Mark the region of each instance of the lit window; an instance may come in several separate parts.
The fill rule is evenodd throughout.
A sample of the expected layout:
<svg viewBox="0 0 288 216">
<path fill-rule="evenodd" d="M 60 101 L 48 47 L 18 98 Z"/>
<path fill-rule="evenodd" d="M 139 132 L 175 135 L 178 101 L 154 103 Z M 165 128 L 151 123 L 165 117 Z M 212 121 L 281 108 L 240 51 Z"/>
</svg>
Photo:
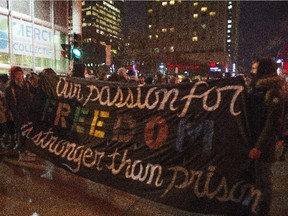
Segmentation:
<svg viewBox="0 0 288 216">
<path fill-rule="evenodd" d="M 154 51 L 157 53 L 161 52 L 160 51 L 160 49 L 158 48 L 154 48 Z"/>
<path fill-rule="evenodd" d="M 170 28 L 170 32 L 174 32 L 174 28 Z"/>
<path fill-rule="evenodd" d="M 201 10 L 202 12 L 206 12 L 207 11 L 207 7 L 202 7 Z"/>
<path fill-rule="evenodd" d="M 228 4 L 231 5 L 232 3 L 232 1 L 229 1 Z"/>
<path fill-rule="evenodd" d="M 200 26 L 204 29 L 208 26 L 205 24 L 203 24 Z"/>
<path fill-rule="evenodd" d="M 232 25 L 230 24 L 226 27 L 228 27 L 228 29 L 232 27 Z"/>
<path fill-rule="evenodd" d="M 231 30 L 229 29 L 228 28 L 227 33 L 231 33 Z"/>
<path fill-rule="evenodd" d="M 162 6 L 167 6 L 167 2 L 162 2 Z"/>
<path fill-rule="evenodd" d="M 152 13 L 154 11 L 152 9 L 148 9 L 148 13 Z"/>
<path fill-rule="evenodd" d="M 159 36 L 157 35 L 155 35 L 155 37 L 157 40 Z"/>
<path fill-rule="evenodd" d="M 175 3 L 175 1 L 174 0 L 170 0 L 169 4 L 172 5 L 176 4 Z"/>
<path fill-rule="evenodd" d="M 231 39 L 228 39 L 227 42 L 230 43 L 231 41 Z"/>
<path fill-rule="evenodd" d="M 171 46 L 169 49 L 170 52 L 174 52 L 174 46 Z"/>
<path fill-rule="evenodd" d="M 194 6 L 198 6 L 198 2 L 194 2 L 193 5 Z"/>
<path fill-rule="evenodd" d="M 229 20 L 226 22 L 231 23 L 232 23 L 232 20 Z"/>
<path fill-rule="evenodd" d="M 192 41 L 198 41 L 198 37 L 197 36 L 193 36 L 192 39 Z"/>
<path fill-rule="evenodd" d="M 167 32 L 167 28 L 163 28 L 162 31 L 163 32 Z"/>
<path fill-rule="evenodd" d="M 228 9 L 232 9 L 232 5 L 230 5 L 229 4 Z"/>
<path fill-rule="evenodd" d="M 148 25 L 148 28 L 151 28 L 152 26 L 153 25 Z"/>
<path fill-rule="evenodd" d="M 193 18 L 198 18 L 200 16 L 197 14 L 193 14 Z"/>
<path fill-rule="evenodd" d="M 149 39 L 152 39 L 152 35 L 149 35 Z"/>
<path fill-rule="evenodd" d="M 212 11 L 208 14 L 211 16 L 215 16 L 216 14 L 216 12 L 212 12 Z"/>
</svg>

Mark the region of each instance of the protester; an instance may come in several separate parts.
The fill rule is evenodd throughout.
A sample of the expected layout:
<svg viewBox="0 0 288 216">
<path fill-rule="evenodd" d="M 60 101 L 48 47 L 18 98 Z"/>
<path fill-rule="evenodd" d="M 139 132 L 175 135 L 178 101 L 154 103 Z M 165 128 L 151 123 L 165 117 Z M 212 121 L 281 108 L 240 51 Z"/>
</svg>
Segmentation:
<svg viewBox="0 0 288 216">
<path fill-rule="evenodd" d="M 119 82 L 128 82 L 128 76 L 126 70 L 126 68 L 122 67 L 117 70 L 117 74 L 119 75 Z"/>
<path fill-rule="evenodd" d="M 284 94 L 283 87 L 285 83 L 284 79 L 277 75 L 277 64 L 270 58 L 263 58 L 258 60 L 258 66 L 256 63 L 256 72 L 254 67 L 251 72 L 256 74 L 255 79 L 252 79 L 252 87 L 248 97 L 248 110 L 250 114 L 249 119 L 252 132 L 252 138 L 256 145 L 250 150 L 248 155 L 250 159 L 257 160 L 255 161 L 256 173 L 256 186 L 262 193 L 262 197 L 260 201 L 257 215 L 269 215 L 272 197 L 272 181 L 271 179 L 272 175 L 271 168 L 272 164 L 276 159 L 275 150 L 276 138 L 282 128 L 282 124 L 284 109 Z"/>
<path fill-rule="evenodd" d="M 73 66 L 72 72 L 71 76 L 74 77 L 85 78 L 86 69 L 85 64 L 81 63 L 75 63 Z"/>
<path fill-rule="evenodd" d="M 138 84 L 138 75 L 137 77 L 136 72 L 130 69 L 130 71 L 129 69 L 127 73 L 128 77 L 128 83 L 137 84 Z"/>
<path fill-rule="evenodd" d="M 108 77 L 107 81 L 119 82 L 121 78 L 119 77 L 121 76 L 116 73 L 112 73 L 110 77 L 109 75 L 109 79 Z"/>
<path fill-rule="evenodd" d="M 15 129 L 13 117 L 11 112 L 8 108 L 7 103 L 5 97 L 6 88 L 10 85 L 10 80 L 7 74 L 2 74 L 0 77 L 0 84 L 1 104 L 2 106 L 0 110 L 5 116 L 2 117 L 6 119 L 6 121 L 2 126 L 2 136 L 2 148 L 7 149 L 11 148 L 15 143 Z"/>
<path fill-rule="evenodd" d="M 35 95 L 37 90 L 39 78 L 38 74 L 35 73 L 31 73 L 29 77 L 27 79 L 27 83 L 28 81 L 30 91 L 32 95 L 32 97 Z"/>
<path fill-rule="evenodd" d="M 19 140 L 15 146 L 15 150 L 16 149 L 23 153 L 25 149 L 25 138 L 21 134 L 21 125 L 29 121 L 29 117 L 31 113 L 31 104 L 32 100 L 31 93 L 29 88 L 29 84 L 24 80 L 24 73 L 21 67 L 17 66 L 12 66 L 9 72 L 10 72 L 11 81 L 5 92 L 5 97 L 7 102 L 8 108 L 11 112 L 13 116 L 15 123 L 16 132 L 18 135 Z M 21 154 L 20 154 L 20 156 L 26 156 Z"/>
<path fill-rule="evenodd" d="M 47 68 L 43 69 L 39 75 L 40 77 L 46 75 L 57 75 L 55 71 L 51 68 Z"/>
<path fill-rule="evenodd" d="M 171 76 L 168 81 L 169 84 L 178 84 L 179 82 L 178 83 L 178 78 L 174 76 Z"/>
<path fill-rule="evenodd" d="M 0 88 L 0 135 L 1 147 L 6 148 L 6 145 L 4 143 L 4 135 L 6 135 L 6 128 L 7 118 L 6 114 L 7 112 L 7 108 L 5 98 L 5 92 L 3 92 Z"/>
<path fill-rule="evenodd" d="M 189 82 L 187 83 L 192 82 L 190 78 L 189 77 L 185 77 L 181 82 L 184 83 L 186 83 Z"/>
<path fill-rule="evenodd" d="M 145 81 L 145 76 L 144 75 L 140 75 L 138 78 L 138 85 L 141 86 L 145 85 L 146 84 Z"/>
<path fill-rule="evenodd" d="M 145 82 L 147 84 L 153 84 L 153 78 L 151 76 L 147 76 L 149 77 L 146 77 Z"/>
<path fill-rule="evenodd" d="M 40 79 L 39 81 L 39 85 L 37 89 L 37 99 L 43 98 L 41 97 L 45 98 L 45 96 L 43 90 L 39 87 L 41 87 L 41 83 L 44 76 L 55 76 L 57 75 L 55 71 L 51 68 L 44 68 L 39 75 Z M 44 173 L 40 175 L 40 177 L 45 178 L 49 180 L 52 180 L 53 178 L 53 173 L 55 168 L 53 164 L 50 161 L 46 160 L 45 161 L 45 171 Z M 33 107 L 33 113 L 40 112 L 41 112 L 42 114 L 43 110 L 39 110 L 39 108 L 37 107 Z"/>
</svg>

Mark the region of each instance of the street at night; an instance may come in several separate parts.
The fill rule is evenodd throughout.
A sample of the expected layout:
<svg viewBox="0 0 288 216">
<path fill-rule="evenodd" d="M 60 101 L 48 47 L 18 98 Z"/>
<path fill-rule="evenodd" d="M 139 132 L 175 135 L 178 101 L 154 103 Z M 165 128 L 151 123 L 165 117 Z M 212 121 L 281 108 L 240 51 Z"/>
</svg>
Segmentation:
<svg viewBox="0 0 288 216">
<path fill-rule="evenodd" d="M 46 170 L 46 165 L 44 161 L 37 156 L 35 161 L 26 162 L 20 161 L 16 158 L 12 158 L 2 157 L 0 165 L 1 172 L 0 197 L 1 206 L 0 209 L 0 215 L 7 216 L 53 216 L 57 215 L 70 216 L 107 216 L 177 216 L 204 216 L 204 214 L 191 213 L 177 209 L 132 195 L 91 181 L 59 168 L 54 169 L 53 180 L 40 177 Z M 288 200 L 288 160 L 284 162 L 275 162 L 273 169 L 273 181 L 274 185 L 273 194 L 273 200 L 271 216 L 284 216 L 288 210 L 287 202 Z"/>
<path fill-rule="evenodd" d="M 0 216 L 284 216 L 288 215 L 288 9 L 288 1 L 199 1 L 175 0 L 134 1 L 130 0 L 114 1 L 56 0 L 0 0 Z"/>
</svg>

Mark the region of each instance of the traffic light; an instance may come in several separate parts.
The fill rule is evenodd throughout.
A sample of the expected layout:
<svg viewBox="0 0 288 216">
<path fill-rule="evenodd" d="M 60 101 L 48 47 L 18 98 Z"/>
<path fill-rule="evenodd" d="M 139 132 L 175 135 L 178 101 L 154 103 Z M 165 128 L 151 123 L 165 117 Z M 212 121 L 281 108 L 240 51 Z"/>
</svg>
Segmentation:
<svg viewBox="0 0 288 216">
<path fill-rule="evenodd" d="M 72 53 L 74 62 L 75 61 L 79 61 L 82 57 L 83 53 L 81 49 L 81 35 L 79 34 L 74 33 L 73 36 L 73 46 Z"/>
<path fill-rule="evenodd" d="M 61 44 L 61 46 L 63 50 L 62 49 L 61 54 L 64 58 L 69 59 L 70 59 L 71 51 L 71 46 L 68 44 Z"/>
</svg>

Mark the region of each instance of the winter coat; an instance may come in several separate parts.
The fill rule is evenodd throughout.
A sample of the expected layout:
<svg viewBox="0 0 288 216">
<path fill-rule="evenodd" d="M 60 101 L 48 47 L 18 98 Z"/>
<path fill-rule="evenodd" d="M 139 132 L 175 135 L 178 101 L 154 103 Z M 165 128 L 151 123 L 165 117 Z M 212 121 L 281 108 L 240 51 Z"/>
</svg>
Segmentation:
<svg viewBox="0 0 288 216">
<path fill-rule="evenodd" d="M 11 112 L 13 116 L 16 126 L 19 127 L 24 123 L 28 121 L 29 121 L 29 117 L 31 113 L 31 108 L 32 98 L 29 87 L 28 83 L 24 82 L 22 88 L 16 84 L 14 80 L 12 80 L 9 87 L 7 87 L 5 94 L 6 100 L 8 107 L 8 108 Z"/>
<path fill-rule="evenodd" d="M 255 147 L 261 151 L 261 155 L 260 160 L 271 163 L 271 162 L 275 162 L 275 145 L 277 137 L 281 131 L 283 126 L 284 110 L 285 86 L 285 81 L 282 77 L 273 75 L 263 77 L 257 81 L 254 89 L 249 93 L 248 98 L 248 109 L 251 129 L 253 139 L 255 143 Z"/>
</svg>

